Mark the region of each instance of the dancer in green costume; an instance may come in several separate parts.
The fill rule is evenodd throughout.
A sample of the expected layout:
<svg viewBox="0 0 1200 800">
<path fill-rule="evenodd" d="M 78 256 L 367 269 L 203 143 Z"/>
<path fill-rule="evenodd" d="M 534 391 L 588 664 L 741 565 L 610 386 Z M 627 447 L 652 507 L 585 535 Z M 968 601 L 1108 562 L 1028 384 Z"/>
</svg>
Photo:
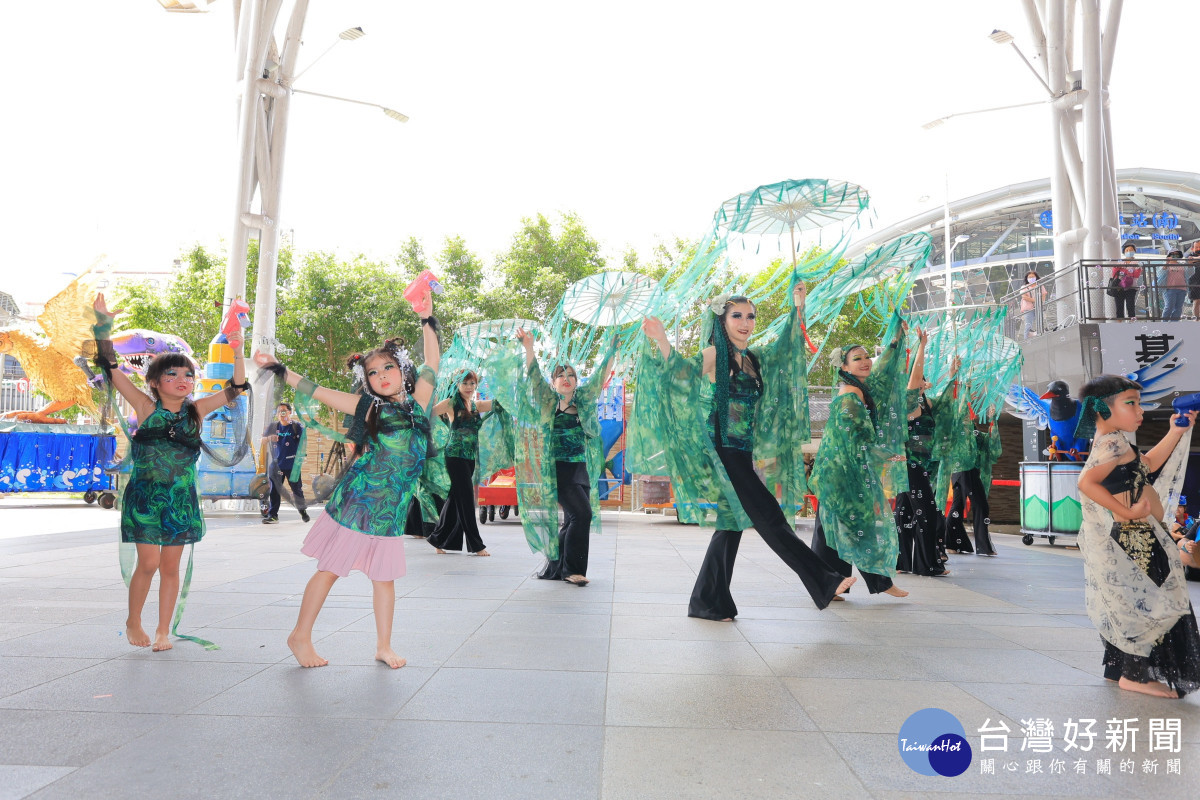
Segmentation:
<svg viewBox="0 0 1200 800">
<path fill-rule="evenodd" d="M 515 332 L 525 351 L 524 356 L 510 352 L 493 361 L 489 382 L 494 378 L 498 396 L 511 414 L 518 495 L 522 525 L 531 549 L 548 559 L 538 578 L 563 580 L 578 586 L 586 586 L 590 534 L 601 532 L 597 483 L 605 463 L 596 400 L 606 380 L 617 349 L 617 340 L 614 335 L 588 381 L 581 384 L 574 366 L 561 362 L 553 365 L 549 383 L 543 375 L 534 353 L 533 333 L 520 328 Z M 563 523 L 558 525 L 558 508 L 563 510 Z"/>
<path fill-rule="evenodd" d="M 439 553 L 445 553 L 447 549 L 462 551 L 465 538 L 468 551 L 479 556 L 490 556 L 482 540 L 474 513 L 475 506 L 474 495 L 476 466 L 479 450 L 479 434 L 486 414 L 492 412 L 493 400 L 476 400 L 475 395 L 479 377 L 473 370 L 463 369 L 456 375 L 451 387 L 452 394 L 433 406 L 434 416 L 449 420 L 449 435 L 442 452 L 450 483 L 450 490 L 436 527 L 428 537 L 428 542 Z"/>
<path fill-rule="evenodd" d="M 300 551 L 317 559 L 317 571 L 306 586 L 295 627 L 288 638 L 288 646 L 302 667 L 323 667 L 329 662 L 317 654 L 312 641 L 312 629 L 325 600 L 337 579 L 359 569 L 372 581 L 377 643 L 375 658 L 396 670 L 407 662 L 392 650 L 391 639 L 395 602 L 395 579 L 406 574 L 403 538 L 408 511 L 422 479 L 431 445 L 428 410 L 435 386 L 440 349 L 429 293 L 412 305 L 421 317 L 425 362 L 418 373 L 397 340 L 388 340 L 382 347 L 351 359 L 364 393 L 360 395 L 323 388 L 287 369 L 271 355 L 256 352 L 255 363 L 283 378 L 297 390 L 298 398 L 311 398 L 339 412 L 355 415 L 350 429 L 362 453 L 345 472 L 307 536 Z"/>
<path fill-rule="evenodd" d="M 899 550 L 897 529 L 888 501 L 889 492 L 894 496 L 908 489 L 902 442 L 907 433 L 907 415 L 916 401 L 917 389 L 911 376 L 905 381 L 904 325 L 895 318 L 896 335 L 873 367 L 869 353 L 861 344 L 835 349 L 832 354 L 841 382 L 837 396 L 833 398 L 812 473 L 812 483 L 820 504 L 812 548 L 832 568 L 844 576 L 851 575 L 851 564 L 858 567 L 870 592 L 905 597 L 908 593 L 893 584 Z"/>
<path fill-rule="evenodd" d="M 228 335 L 234 354 L 234 379 L 226 389 L 194 401 L 189 398 L 196 384 L 193 363 L 181 353 L 165 353 L 155 357 L 146 370 L 145 382 L 152 394 L 147 395 L 116 367 L 115 353 L 110 338 L 113 320 L 120 311 L 108 312 L 102 293 L 95 298 L 97 362 L 113 386 L 130 405 L 140 422 L 131 442 L 132 469 L 123 495 L 121 514 L 121 542 L 136 544 L 137 563 L 129 582 L 126 636 L 131 645 L 142 647 L 152 644 L 141 623 L 141 613 L 155 572 L 160 575 L 159 614 L 152 650 L 171 650 L 170 629 L 180 588 L 179 567 L 184 546 L 200 541 L 205 531 L 196 488 L 196 463 L 200 453 L 201 419 L 232 400 L 247 387 L 240 332 Z"/>
<path fill-rule="evenodd" d="M 839 592 L 847 591 L 856 579 L 839 575 L 827 567 L 794 533 L 792 518 L 805 489 L 800 445 L 808 439 L 807 374 L 801 323 L 806 289 L 799 282 L 793 290 L 794 312 L 787 314 L 774 342 L 764 347 L 748 348 L 756 323 L 757 309 L 747 297 L 720 295 L 710 305 L 710 345 L 688 360 L 671 347 L 662 322 L 651 316 L 642 327 L 648 338 L 658 346 L 645 348 L 638 372 L 638 394 L 630 435 L 630 456 L 641 472 L 671 475 L 681 521 L 702 524 L 707 520 L 707 507 L 716 504 L 716 526 L 690 598 L 688 616 L 729 622 L 739 613 L 729 588 L 743 530 L 753 526 L 766 543 L 801 579 L 817 607 L 824 609 Z M 766 485 L 755 473 L 754 458 L 768 460 Z M 778 485 L 783 488 L 783 506 L 768 487 Z"/>
</svg>

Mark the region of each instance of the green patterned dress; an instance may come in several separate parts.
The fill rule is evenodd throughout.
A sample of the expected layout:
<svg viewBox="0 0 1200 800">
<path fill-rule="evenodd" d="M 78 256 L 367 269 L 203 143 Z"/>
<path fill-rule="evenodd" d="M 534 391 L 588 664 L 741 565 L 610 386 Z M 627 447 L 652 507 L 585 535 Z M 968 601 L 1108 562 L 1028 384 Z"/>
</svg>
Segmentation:
<svg viewBox="0 0 1200 800">
<path fill-rule="evenodd" d="M 121 520 L 121 542 L 170 546 L 193 544 L 203 537 L 205 529 L 196 488 L 197 475 L 196 463 L 200 453 L 200 431 L 190 412 L 191 403 L 187 400 L 178 412 L 167 411 L 159 401 L 147 419 L 142 421 L 132 439 L 132 470 L 122 499 Z"/>
<path fill-rule="evenodd" d="M 403 403 L 387 402 L 379 405 L 378 438 L 365 440 L 365 450 L 348 468 L 326 502 L 325 511 L 313 526 L 300 552 L 318 559 L 318 569 L 343 576 L 356 569 L 376 581 L 390 581 L 406 573 L 403 538 L 408 510 L 426 473 L 427 454 L 430 448 L 430 422 L 424 408 L 410 400 Z M 364 395 L 355 416 L 364 418 L 373 400 Z"/>
</svg>

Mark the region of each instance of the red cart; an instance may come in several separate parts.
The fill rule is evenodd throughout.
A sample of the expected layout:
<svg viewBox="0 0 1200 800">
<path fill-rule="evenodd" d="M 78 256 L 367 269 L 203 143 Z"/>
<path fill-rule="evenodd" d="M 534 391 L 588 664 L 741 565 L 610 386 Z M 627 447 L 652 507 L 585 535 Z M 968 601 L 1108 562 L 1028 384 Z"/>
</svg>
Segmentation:
<svg viewBox="0 0 1200 800">
<path fill-rule="evenodd" d="M 515 468 L 509 468 L 495 473 L 477 489 L 477 502 L 479 510 L 479 519 L 482 524 L 495 519 L 498 507 L 501 520 L 508 518 L 510 510 L 515 514 L 519 513 L 515 474 Z"/>
</svg>

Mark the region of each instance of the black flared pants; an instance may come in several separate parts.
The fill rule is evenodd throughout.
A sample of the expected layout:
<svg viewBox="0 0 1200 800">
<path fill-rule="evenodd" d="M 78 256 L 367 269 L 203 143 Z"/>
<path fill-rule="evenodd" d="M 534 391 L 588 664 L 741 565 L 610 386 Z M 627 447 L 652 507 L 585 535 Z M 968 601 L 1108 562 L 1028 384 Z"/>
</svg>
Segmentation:
<svg viewBox="0 0 1200 800">
<path fill-rule="evenodd" d="M 992 545 L 988 528 L 990 521 L 990 509 L 986 492 L 978 468 L 952 474 L 954 496 L 950 516 L 947 522 L 947 547 L 968 553 L 972 551 L 967 539 L 963 521 L 966 501 L 971 500 L 975 545 L 975 552 L 984 555 L 994 555 L 995 551 Z"/>
<path fill-rule="evenodd" d="M 549 562 L 538 578 L 560 580 L 573 575 L 586 576 L 588 561 L 592 515 L 590 499 L 590 488 L 586 463 L 556 461 L 556 474 L 558 502 L 563 511 L 563 520 L 558 533 L 559 553 L 558 559 Z"/>
<path fill-rule="evenodd" d="M 759 534 L 767 544 L 799 577 L 818 608 L 825 608 L 831 601 L 842 578 L 827 567 L 796 534 L 791 523 L 780 507 L 774 494 L 766 488 L 754 471 L 751 453 L 744 451 L 718 447 L 717 452 L 726 470 L 740 503 Z M 742 531 L 716 530 L 713 535 L 701 566 L 689 603 L 689 616 L 715 620 L 732 619 L 738 612 L 730 590 L 733 569 L 742 535 Z"/>
<path fill-rule="evenodd" d="M 934 501 L 934 493 L 928 473 L 921 465 L 908 461 L 907 466 L 909 490 L 896 497 L 895 518 L 898 531 L 900 550 L 896 569 L 920 575 L 939 575 L 945 570 L 938 557 L 938 541 L 944 524 L 944 520 Z"/>
<path fill-rule="evenodd" d="M 852 573 L 852 565 L 840 558 L 837 552 L 828 545 L 819 514 L 818 516 L 812 542 L 812 549 L 828 567 L 844 577 L 850 577 Z M 879 574 L 867 572 L 860 569 L 860 573 L 869 592 L 873 594 L 883 592 L 894 586 L 891 578 Z"/>
<path fill-rule="evenodd" d="M 450 491 L 442 510 L 436 527 L 426 539 L 430 545 L 440 549 L 462 551 L 465 539 L 468 552 L 475 553 L 485 549 L 479 530 L 475 515 L 474 480 L 475 460 L 446 456 L 445 463 L 450 480 Z"/>
</svg>

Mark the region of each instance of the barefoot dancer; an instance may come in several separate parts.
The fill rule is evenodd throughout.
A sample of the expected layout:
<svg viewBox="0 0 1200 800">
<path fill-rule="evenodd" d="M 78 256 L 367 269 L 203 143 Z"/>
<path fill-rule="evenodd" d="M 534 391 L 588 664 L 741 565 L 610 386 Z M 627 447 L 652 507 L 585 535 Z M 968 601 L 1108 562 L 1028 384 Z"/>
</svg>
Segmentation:
<svg viewBox="0 0 1200 800">
<path fill-rule="evenodd" d="M 1135 432 L 1142 424 L 1141 385 L 1119 376 L 1102 375 L 1086 384 L 1080 394 L 1084 404 L 1076 436 L 1093 437 L 1092 448 L 1079 479 L 1083 520 L 1077 542 L 1084 559 L 1086 611 L 1103 638 L 1105 678 L 1117 681 L 1122 689 L 1172 699 L 1200 688 L 1200 639 L 1177 547 L 1160 522 L 1166 516 L 1157 486 L 1148 482 L 1148 474 L 1162 470 L 1156 482 L 1171 502 L 1177 502 L 1196 413 L 1174 416 L 1165 437 L 1143 457 L 1129 443 L 1124 434 Z"/>
<path fill-rule="evenodd" d="M 485 415 L 492 410 L 493 400 L 475 400 L 478 378 L 474 370 L 461 370 L 455 377 L 452 395 L 434 406 L 433 415 L 449 418 L 450 432 L 444 452 L 445 465 L 450 479 L 450 494 L 442 508 L 437 526 L 426 540 L 440 553 L 445 553 L 447 549 L 462 551 L 465 537 L 468 551 L 479 556 L 490 556 L 482 540 L 475 517 L 475 472 L 479 449 L 479 432 Z"/>
<path fill-rule="evenodd" d="M 615 336 L 597 363 L 590 379 L 581 385 L 575 366 L 560 361 L 553 366 L 549 383 L 544 377 L 534 354 L 534 333 L 519 328 L 515 334 L 525 350 L 523 377 L 510 383 L 511 392 L 506 397 L 522 397 L 520 402 L 505 401 L 505 407 L 513 407 L 525 433 L 518 439 L 517 476 L 522 524 L 531 547 L 546 556 L 547 562 L 538 578 L 563 581 L 582 587 L 590 583 L 586 576 L 591 532 L 600 532 L 599 497 L 596 484 L 603 471 L 604 456 L 596 400 L 604 386 L 617 349 Z M 555 505 L 563 510 L 563 521 L 555 534 L 551 526 L 557 517 Z M 511 374 L 511 367 L 501 367 L 502 373 Z"/>
<path fill-rule="evenodd" d="M 870 592 L 905 597 L 908 593 L 893 584 L 899 550 L 897 529 L 885 492 L 885 481 L 899 482 L 901 492 L 906 486 L 906 475 L 885 475 L 885 470 L 904 470 L 902 441 L 892 441 L 890 430 L 896 422 L 906 434 L 906 418 L 912 404 L 905 400 L 907 383 L 903 379 L 904 355 L 902 348 L 905 326 L 900 322 L 895 339 L 887 346 L 875 367 L 867 350 L 859 344 L 833 350 L 832 356 L 841 380 L 838 394 L 832 399 L 812 474 L 812 483 L 819 502 L 819 511 L 811 548 L 834 570 L 849 577 L 852 564 L 858 567 Z"/>
<path fill-rule="evenodd" d="M 97 363 L 118 393 L 130 404 L 140 423 L 132 439 L 132 470 L 121 501 L 121 542 L 136 544 L 137 562 L 129 583 L 126 636 L 131 645 L 142 647 L 152 644 L 141 623 L 141 613 L 155 572 L 159 572 L 159 618 L 153 643 L 153 651 L 171 650 L 170 629 L 180 586 L 179 567 L 184 546 L 200 541 L 205 531 L 196 488 L 196 463 L 201 450 L 200 435 L 202 418 L 234 399 L 247 387 L 240 332 L 229 335 L 234 355 L 234 377 L 225 390 L 194 401 L 189 398 L 195 386 L 195 372 L 191 361 L 181 353 L 166 353 L 156 356 L 147 369 L 145 378 L 151 397 L 137 388 L 116 366 L 114 349 L 109 339 L 116 312 L 109 313 L 102 294 L 95 299 Z"/>
<path fill-rule="evenodd" d="M 798 450 L 808 436 L 806 369 L 800 320 L 805 297 L 804 284 L 797 284 L 793 292 L 794 309 L 773 345 L 752 350 L 747 347 L 756 325 L 756 306 L 743 296 L 719 296 L 710 305 L 711 343 L 694 359 L 685 359 L 672 349 L 661 320 L 647 317 L 642 329 L 658 347 L 645 352 L 639 371 L 639 390 L 635 424 L 644 455 L 665 458 L 664 468 L 671 475 L 682 520 L 701 522 L 705 515 L 702 506 L 715 501 L 718 507 L 716 526 L 689 602 L 688 616 L 731 622 L 738 612 L 729 587 L 743 530 L 753 526 L 772 550 L 799 576 L 817 607 L 822 608 L 856 581 L 828 569 L 794 533 L 791 517 L 803 491 L 803 463 Z M 785 514 L 776 498 L 754 471 L 753 457 L 774 457 L 784 489 Z M 705 424 L 699 390 L 705 383 L 713 388 L 713 409 Z"/>
<path fill-rule="evenodd" d="M 363 374 L 363 396 L 320 387 L 290 371 L 271 356 L 257 352 L 254 363 L 281 376 L 299 392 L 343 413 L 352 414 L 365 429 L 362 453 L 346 471 L 305 540 L 301 552 L 317 559 L 317 571 L 306 586 L 295 628 L 288 637 L 288 644 L 301 667 L 323 667 L 329 662 L 316 653 L 312 640 L 313 627 L 327 595 L 338 578 L 358 569 L 372 581 L 377 640 L 376 659 L 395 669 L 407 663 L 392 650 L 391 638 L 395 601 L 394 580 L 406 573 L 403 539 L 405 522 L 429 448 L 429 419 L 426 411 L 432 398 L 440 355 L 434 317 L 422 317 L 425 362 L 413 379 L 411 360 L 394 339 L 356 361 Z M 420 315 L 432 312 L 429 296 L 413 305 Z"/>
</svg>

